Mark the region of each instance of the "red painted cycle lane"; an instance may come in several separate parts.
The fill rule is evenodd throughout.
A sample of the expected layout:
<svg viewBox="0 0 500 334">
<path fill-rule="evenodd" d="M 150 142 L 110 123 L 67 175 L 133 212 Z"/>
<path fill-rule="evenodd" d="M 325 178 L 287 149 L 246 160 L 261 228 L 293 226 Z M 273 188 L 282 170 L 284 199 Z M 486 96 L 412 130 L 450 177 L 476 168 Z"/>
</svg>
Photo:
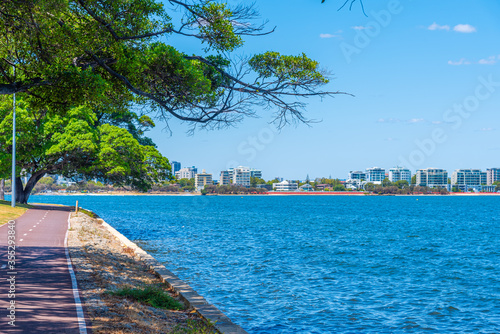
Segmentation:
<svg viewBox="0 0 500 334">
<path fill-rule="evenodd" d="M 64 242 L 67 230 L 69 212 L 62 208 L 53 209 L 40 207 L 36 209 L 31 209 L 15 221 L 0 227 L 0 246 L 1 250 L 0 267 L 0 333 L 88 333 L 80 316 L 80 327 L 71 276 L 69 271 Z M 15 264 L 9 261 L 8 254 L 11 261 L 15 256 Z"/>
</svg>

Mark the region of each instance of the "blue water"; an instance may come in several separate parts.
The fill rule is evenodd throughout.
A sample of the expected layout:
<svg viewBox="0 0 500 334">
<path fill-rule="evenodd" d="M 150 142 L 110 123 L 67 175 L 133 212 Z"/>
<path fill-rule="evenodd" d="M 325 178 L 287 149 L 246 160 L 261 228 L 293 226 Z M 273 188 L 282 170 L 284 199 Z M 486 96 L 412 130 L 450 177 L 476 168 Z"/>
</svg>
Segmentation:
<svg viewBox="0 0 500 334">
<path fill-rule="evenodd" d="M 83 207 L 94 211 L 129 238 L 137 242 L 237 323 L 251 333 L 500 333 L 500 197 L 422 196 L 418 197 L 338 196 L 218 196 L 32 196 L 31 201 L 74 205 L 76 198 Z"/>
</svg>

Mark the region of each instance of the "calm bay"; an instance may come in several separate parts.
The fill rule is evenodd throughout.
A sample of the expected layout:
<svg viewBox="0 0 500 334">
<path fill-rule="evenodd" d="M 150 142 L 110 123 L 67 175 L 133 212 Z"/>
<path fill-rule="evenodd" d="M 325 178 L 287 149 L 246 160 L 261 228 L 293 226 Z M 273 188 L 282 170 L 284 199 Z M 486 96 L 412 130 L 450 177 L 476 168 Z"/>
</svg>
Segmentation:
<svg viewBox="0 0 500 334">
<path fill-rule="evenodd" d="M 122 196 L 90 195 L 64 196 L 31 196 L 30 202 L 74 205 L 77 199 L 82 207 L 94 211 L 115 228 L 150 253 L 238 324 L 251 333 L 417 333 L 424 332 L 461 333 L 465 332 L 484 333 L 500 332 L 500 196 Z"/>
</svg>

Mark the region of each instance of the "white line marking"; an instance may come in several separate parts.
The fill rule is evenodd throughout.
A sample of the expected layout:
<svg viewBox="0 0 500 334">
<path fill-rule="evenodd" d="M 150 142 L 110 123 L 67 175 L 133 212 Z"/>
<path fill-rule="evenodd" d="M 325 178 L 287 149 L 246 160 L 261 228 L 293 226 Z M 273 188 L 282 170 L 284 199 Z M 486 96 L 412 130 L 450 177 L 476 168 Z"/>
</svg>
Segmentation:
<svg viewBox="0 0 500 334">
<path fill-rule="evenodd" d="M 28 230 L 31 231 L 32 231 L 32 229 Z"/>
<path fill-rule="evenodd" d="M 73 289 L 73 294 L 75 301 L 76 308 L 79 326 L 80 334 L 87 334 L 87 330 L 82 306 L 81 303 L 76 279 L 72 265 L 67 245 L 68 233 L 70 226 L 70 214 L 68 214 L 68 226 L 65 237 L 64 243 L 66 256 L 67 258 L 68 268 L 70 273 Z"/>
<path fill-rule="evenodd" d="M 22 235 L 25 236 L 28 234 L 26 233 L 24 234 Z"/>
<path fill-rule="evenodd" d="M 21 241 L 23 241 L 23 239 L 18 240 Z"/>
</svg>

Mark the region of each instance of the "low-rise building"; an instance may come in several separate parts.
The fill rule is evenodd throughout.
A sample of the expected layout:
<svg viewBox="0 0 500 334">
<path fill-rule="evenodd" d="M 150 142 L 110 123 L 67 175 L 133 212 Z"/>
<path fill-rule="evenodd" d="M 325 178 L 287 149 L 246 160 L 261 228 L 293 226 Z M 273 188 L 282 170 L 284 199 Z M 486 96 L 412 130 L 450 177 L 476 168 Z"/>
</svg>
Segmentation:
<svg viewBox="0 0 500 334">
<path fill-rule="evenodd" d="M 266 184 L 258 184 L 257 183 L 256 188 L 260 188 L 265 189 L 269 191 L 272 190 L 272 185 Z"/>
<path fill-rule="evenodd" d="M 428 168 L 426 169 L 417 170 L 416 177 L 416 185 L 420 186 L 424 186 L 432 188 L 436 187 L 437 188 L 444 188 L 448 189 L 448 175 L 447 171 L 443 169 L 433 168 Z"/>
<path fill-rule="evenodd" d="M 314 188 L 308 183 L 305 184 L 300 187 L 299 188 L 300 191 L 305 191 L 307 192 L 314 191 Z"/>
<path fill-rule="evenodd" d="M 411 172 L 409 169 L 402 167 L 396 166 L 398 167 L 391 168 L 389 171 L 389 179 L 391 182 L 395 182 L 403 180 L 409 182 L 407 183 L 411 184 Z"/>
<path fill-rule="evenodd" d="M 207 174 L 205 170 L 202 170 L 202 173 L 195 174 L 195 187 L 198 191 L 202 190 L 205 186 L 206 185 L 211 185 L 213 184 L 212 179 L 212 174 L 208 173 Z"/>
<path fill-rule="evenodd" d="M 277 191 L 288 192 L 293 191 L 297 191 L 298 187 L 298 185 L 297 183 L 286 180 L 283 181 L 278 183 L 273 183 L 273 190 Z"/>
</svg>

